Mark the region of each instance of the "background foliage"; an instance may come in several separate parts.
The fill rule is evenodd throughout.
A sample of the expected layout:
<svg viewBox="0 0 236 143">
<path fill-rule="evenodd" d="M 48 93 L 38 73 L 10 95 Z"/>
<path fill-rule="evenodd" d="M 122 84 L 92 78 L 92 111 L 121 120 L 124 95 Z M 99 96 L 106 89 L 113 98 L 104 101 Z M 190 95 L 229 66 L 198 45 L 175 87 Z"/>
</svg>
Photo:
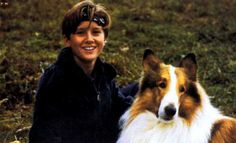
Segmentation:
<svg viewBox="0 0 236 143">
<path fill-rule="evenodd" d="M 178 63 L 179 59 L 190 52 L 196 53 L 199 65 L 199 79 L 209 94 L 213 103 L 217 106 L 226 114 L 236 117 L 236 52 L 236 0 L 220 0 L 216 1 L 198 0 L 150 0 L 146 1 L 140 0 L 95 0 L 105 5 L 112 16 L 113 22 L 108 41 L 102 58 L 116 67 L 119 74 L 117 78 L 120 85 L 124 85 L 138 80 L 140 76 L 142 55 L 145 48 L 150 48 L 156 51 L 157 55 L 166 62 L 174 64 Z M 38 81 L 44 69 L 54 61 L 63 45 L 63 38 L 61 35 L 60 25 L 65 12 L 79 0 L 12 0 L 7 1 L 9 5 L 0 7 L 0 141 L 7 142 L 14 141 L 27 142 L 27 134 L 31 124 L 33 103 Z"/>
</svg>

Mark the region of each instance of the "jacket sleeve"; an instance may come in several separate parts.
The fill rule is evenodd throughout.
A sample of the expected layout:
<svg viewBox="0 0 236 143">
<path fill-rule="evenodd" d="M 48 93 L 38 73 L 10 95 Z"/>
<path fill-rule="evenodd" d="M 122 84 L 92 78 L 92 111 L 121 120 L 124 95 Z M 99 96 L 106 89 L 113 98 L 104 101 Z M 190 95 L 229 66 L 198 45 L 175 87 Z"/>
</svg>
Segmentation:
<svg viewBox="0 0 236 143">
<path fill-rule="evenodd" d="M 119 89 L 119 90 L 121 94 L 122 95 L 126 98 L 130 99 L 131 104 L 133 100 L 139 89 L 139 83 L 135 82 L 133 83 L 129 84 L 120 88 Z"/>
<path fill-rule="evenodd" d="M 138 90 L 138 83 L 133 83 L 121 88 L 119 88 L 116 84 L 114 80 L 113 83 L 114 86 L 113 91 L 113 110 L 116 114 L 116 118 L 118 118 L 119 119 L 122 114 L 130 107 Z"/>
<path fill-rule="evenodd" d="M 45 71 L 45 72 L 41 78 L 36 96 L 36 99 L 34 108 L 33 123 L 29 133 L 29 143 L 45 143 L 60 142 L 60 136 L 58 136 L 58 128 L 60 128 L 60 122 L 57 117 L 60 116 L 60 108 L 57 96 L 60 96 L 61 92 L 62 91 L 58 91 L 61 89 L 60 85 L 60 81 L 58 81 L 58 73 L 54 70 L 56 69 L 52 68 Z"/>
</svg>

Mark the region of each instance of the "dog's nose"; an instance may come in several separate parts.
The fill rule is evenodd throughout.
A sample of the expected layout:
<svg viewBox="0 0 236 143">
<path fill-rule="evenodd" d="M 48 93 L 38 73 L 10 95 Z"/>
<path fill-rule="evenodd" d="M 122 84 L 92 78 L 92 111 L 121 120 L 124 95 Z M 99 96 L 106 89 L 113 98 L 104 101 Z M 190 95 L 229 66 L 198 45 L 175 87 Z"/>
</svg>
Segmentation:
<svg viewBox="0 0 236 143">
<path fill-rule="evenodd" d="M 173 117 L 175 115 L 176 111 L 176 109 L 173 104 L 171 104 L 167 106 L 164 108 L 165 113 L 167 117 Z"/>
</svg>

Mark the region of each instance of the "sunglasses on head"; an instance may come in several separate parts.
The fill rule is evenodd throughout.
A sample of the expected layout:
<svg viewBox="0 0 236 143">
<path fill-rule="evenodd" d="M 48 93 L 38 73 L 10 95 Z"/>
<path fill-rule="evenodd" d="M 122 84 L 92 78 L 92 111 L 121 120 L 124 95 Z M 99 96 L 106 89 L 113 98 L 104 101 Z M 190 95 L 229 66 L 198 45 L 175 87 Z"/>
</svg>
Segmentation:
<svg viewBox="0 0 236 143">
<path fill-rule="evenodd" d="M 91 15 L 94 10 L 95 12 L 95 6 L 87 5 L 83 7 L 82 6 L 80 13 L 81 17 L 81 21 L 85 21 L 90 20 Z M 96 15 L 95 14 L 91 20 L 95 22 L 100 26 L 104 27 L 106 24 L 106 22 L 104 18 Z"/>
</svg>

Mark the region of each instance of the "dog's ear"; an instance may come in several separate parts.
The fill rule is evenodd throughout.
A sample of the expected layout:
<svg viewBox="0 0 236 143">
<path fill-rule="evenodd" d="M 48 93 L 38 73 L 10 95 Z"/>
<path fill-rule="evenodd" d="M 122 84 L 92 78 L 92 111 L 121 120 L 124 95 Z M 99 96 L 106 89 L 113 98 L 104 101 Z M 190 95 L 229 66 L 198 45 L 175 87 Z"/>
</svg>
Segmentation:
<svg viewBox="0 0 236 143">
<path fill-rule="evenodd" d="M 159 65 L 161 62 L 161 60 L 157 57 L 156 57 L 154 53 L 151 49 L 147 49 L 144 51 L 143 58 L 143 62 L 144 72 L 151 70 L 154 70 L 155 71 L 159 69 Z"/>
<path fill-rule="evenodd" d="M 181 60 L 181 61 L 179 65 L 179 67 L 183 67 L 187 72 L 187 74 L 192 81 L 196 81 L 197 79 L 197 63 L 195 54 L 191 53 L 187 55 Z"/>
</svg>

